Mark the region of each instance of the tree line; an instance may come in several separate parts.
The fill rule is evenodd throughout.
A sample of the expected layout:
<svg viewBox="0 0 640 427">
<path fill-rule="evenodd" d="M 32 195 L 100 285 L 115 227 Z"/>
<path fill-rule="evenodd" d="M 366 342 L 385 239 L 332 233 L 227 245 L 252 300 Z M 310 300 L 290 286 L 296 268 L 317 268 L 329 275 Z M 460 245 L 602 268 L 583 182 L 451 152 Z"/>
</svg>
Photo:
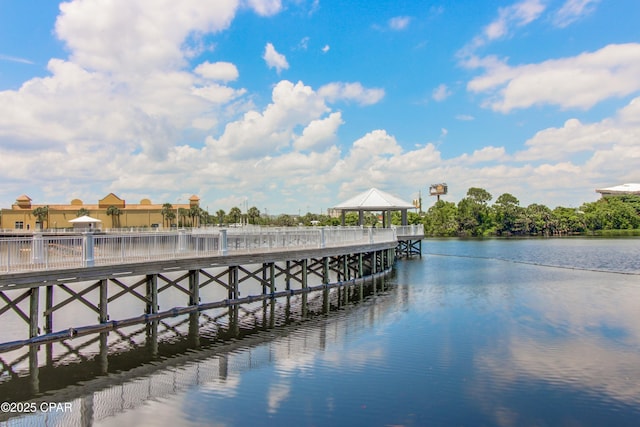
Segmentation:
<svg viewBox="0 0 640 427">
<path fill-rule="evenodd" d="M 523 207 L 515 196 L 504 192 L 491 205 L 492 195 L 483 188 L 472 187 L 468 189 L 466 196 L 457 203 L 440 200 L 423 213 L 408 212 L 409 224 L 423 224 L 426 236 L 478 236 L 557 235 L 576 234 L 606 230 L 640 230 L 640 196 L 630 195 L 606 196 L 595 202 L 584 203 L 578 208 L 559 206 L 553 209 L 536 203 Z M 208 225 L 228 226 L 238 224 L 247 224 L 267 226 L 335 226 L 340 225 L 341 219 L 322 214 L 308 213 L 302 216 L 285 214 L 274 216 L 267 215 L 254 206 L 244 212 L 238 207 L 233 207 L 227 212 L 221 209 L 212 214 L 197 206 L 176 209 L 171 203 L 165 203 L 161 210 L 164 228 L 177 223 L 179 227 L 194 227 Z M 364 226 L 379 226 L 379 218 L 374 212 L 364 212 Z M 119 226 L 120 209 L 112 206 L 107 209 L 107 215 L 111 216 L 114 228 Z M 39 207 L 32 213 L 42 222 L 47 221 L 48 207 Z M 358 213 L 348 212 L 345 217 L 345 225 L 358 225 Z M 391 221 L 398 226 L 401 222 L 400 213 L 395 212 Z M 88 211 L 83 208 L 77 212 L 77 216 L 88 215 Z"/>
<path fill-rule="evenodd" d="M 560 206 L 553 209 L 541 204 L 531 204 L 525 207 L 521 206 L 518 199 L 510 193 L 501 194 L 491 206 L 492 195 L 485 189 L 473 187 L 467 191 L 466 196 L 457 203 L 440 200 L 422 215 L 410 215 L 410 220 L 415 223 L 424 223 L 425 234 L 431 236 L 481 236 L 496 235 L 500 236 L 523 235 L 554 235 L 575 234 L 605 230 L 627 230 L 640 228 L 640 196 L 631 195 L 605 196 L 595 202 L 584 203 L 578 208 L 564 207 Z"/>
</svg>

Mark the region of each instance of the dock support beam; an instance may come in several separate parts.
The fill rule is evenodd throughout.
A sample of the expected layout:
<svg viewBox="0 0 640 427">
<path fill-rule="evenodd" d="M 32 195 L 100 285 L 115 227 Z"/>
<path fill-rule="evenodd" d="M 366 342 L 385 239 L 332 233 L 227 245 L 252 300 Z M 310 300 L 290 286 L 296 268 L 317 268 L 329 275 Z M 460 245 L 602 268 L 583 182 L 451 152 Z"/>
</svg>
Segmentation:
<svg viewBox="0 0 640 427">
<path fill-rule="evenodd" d="M 37 337 L 39 333 L 38 316 L 39 290 L 38 286 L 30 289 L 30 306 L 29 337 L 32 338 Z"/>
<path fill-rule="evenodd" d="M 157 284 L 158 274 L 151 274 L 147 275 L 146 288 L 146 297 L 147 301 L 145 313 L 148 314 L 152 314 L 157 313 L 159 308 L 158 303 L 158 293 Z"/>
<path fill-rule="evenodd" d="M 190 296 L 189 301 L 189 305 L 198 305 L 200 301 L 199 292 L 199 270 L 189 270 L 189 290 Z"/>
<path fill-rule="evenodd" d="M 99 317 L 98 319 L 99 323 L 104 323 L 109 320 L 107 303 L 108 301 L 108 283 L 107 279 L 100 280 L 99 291 L 100 292 L 98 310 L 99 308 Z"/>
</svg>

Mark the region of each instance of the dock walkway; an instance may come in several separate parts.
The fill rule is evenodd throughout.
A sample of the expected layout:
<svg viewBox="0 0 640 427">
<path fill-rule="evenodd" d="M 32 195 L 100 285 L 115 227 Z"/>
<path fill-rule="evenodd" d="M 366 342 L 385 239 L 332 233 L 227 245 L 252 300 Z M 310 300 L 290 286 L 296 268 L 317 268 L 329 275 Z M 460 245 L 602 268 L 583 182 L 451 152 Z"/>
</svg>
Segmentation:
<svg viewBox="0 0 640 427">
<path fill-rule="evenodd" d="M 204 228 L 173 231 L 57 234 L 35 233 L 29 237 L 7 237 L 0 239 L 0 302 L 0 321 L 13 326 L 10 337 L 0 337 L 0 352 L 26 345 L 37 345 L 53 340 L 63 340 L 86 334 L 104 332 L 128 325 L 220 308 L 236 309 L 239 305 L 298 295 L 306 296 L 308 292 L 353 283 L 390 271 L 396 256 L 413 253 L 423 236 L 421 225 L 390 228 L 340 227 L 260 228 L 234 229 Z M 28 325 L 28 331 L 20 331 L 20 323 Z"/>
</svg>

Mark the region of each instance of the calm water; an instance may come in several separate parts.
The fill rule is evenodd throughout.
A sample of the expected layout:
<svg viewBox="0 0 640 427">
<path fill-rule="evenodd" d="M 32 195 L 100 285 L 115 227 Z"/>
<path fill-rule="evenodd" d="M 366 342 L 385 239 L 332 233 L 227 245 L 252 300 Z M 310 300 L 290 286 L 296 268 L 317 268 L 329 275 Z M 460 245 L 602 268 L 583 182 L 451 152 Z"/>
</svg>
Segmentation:
<svg viewBox="0 0 640 427">
<path fill-rule="evenodd" d="M 110 359 L 108 375 L 97 374 L 64 388 L 74 409 L 70 414 L 51 413 L 10 419 L 8 425 L 177 426 L 626 426 L 640 425 L 640 238 L 608 239 L 567 238 L 563 239 L 483 240 L 426 240 L 423 244 L 424 258 L 398 261 L 394 273 L 364 300 L 334 308 L 330 313 L 296 317 L 288 322 L 280 319 L 240 339 L 208 341 L 205 336 L 195 347 L 182 349 L 136 366 Z M 127 366 L 112 373 L 113 365 Z M 135 356 L 145 360 L 143 349 Z"/>
</svg>

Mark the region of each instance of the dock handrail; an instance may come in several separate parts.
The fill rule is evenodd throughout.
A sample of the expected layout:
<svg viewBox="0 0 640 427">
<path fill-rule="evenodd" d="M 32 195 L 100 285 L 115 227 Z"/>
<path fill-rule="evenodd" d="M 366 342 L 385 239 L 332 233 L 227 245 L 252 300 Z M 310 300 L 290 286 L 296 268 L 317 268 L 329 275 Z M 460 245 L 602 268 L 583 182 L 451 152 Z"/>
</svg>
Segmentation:
<svg viewBox="0 0 640 427">
<path fill-rule="evenodd" d="M 0 274 L 19 272 L 85 267 L 136 262 L 169 260 L 179 258 L 213 257 L 221 255 L 346 246 L 397 241 L 398 228 L 336 227 L 295 227 L 271 228 L 267 227 L 227 228 L 211 227 L 165 231 L 124 232 L 114 233 L 88 232 L 60 235 L 50 235 L 36 232 L 26 237 L 9 237 L 0 239 Z"/>
</svg>

